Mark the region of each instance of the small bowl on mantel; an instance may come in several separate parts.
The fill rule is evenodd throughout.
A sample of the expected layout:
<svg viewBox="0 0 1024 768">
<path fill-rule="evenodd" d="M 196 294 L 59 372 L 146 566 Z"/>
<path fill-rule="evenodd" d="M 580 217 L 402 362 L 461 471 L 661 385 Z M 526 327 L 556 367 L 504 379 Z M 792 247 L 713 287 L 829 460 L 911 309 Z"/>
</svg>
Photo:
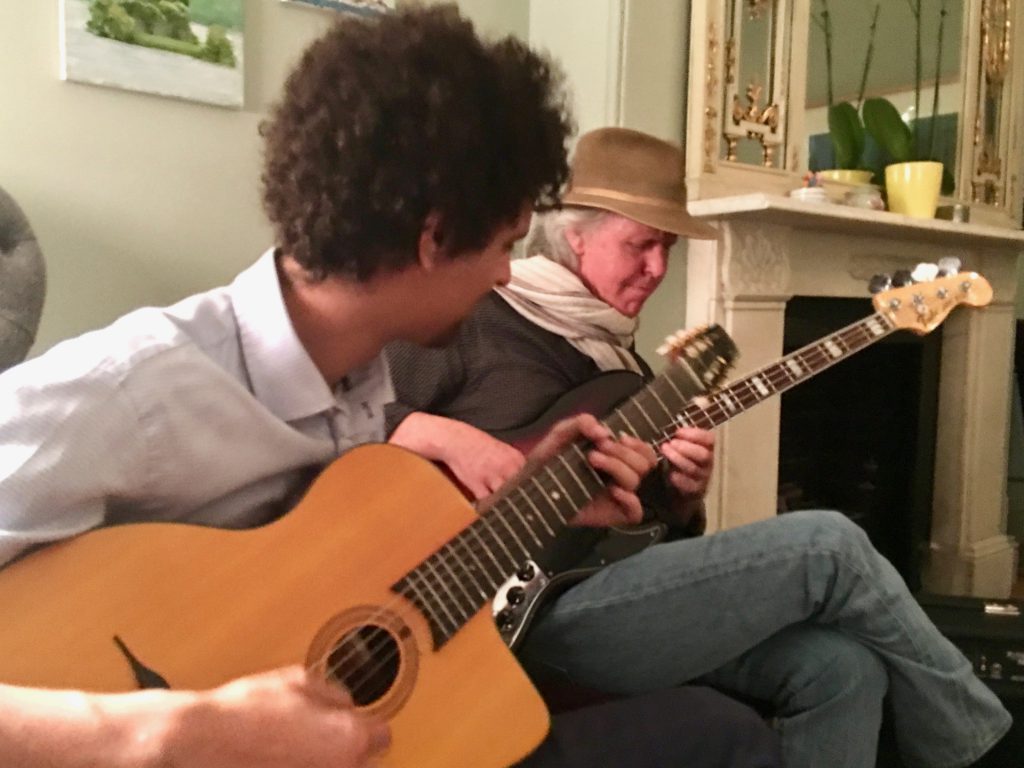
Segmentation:
<svg viewBox="0 0 1024 768">
<path fill-rule="evenodd" d="M 817 203 L 826 203 L 830 201 L 824 188 L 819 186 L 810 186 L 808 187 L 802 187 L 794 189 L 789 192 L 789 196 L 794 199 L 804 202 Z"/>
</svg>

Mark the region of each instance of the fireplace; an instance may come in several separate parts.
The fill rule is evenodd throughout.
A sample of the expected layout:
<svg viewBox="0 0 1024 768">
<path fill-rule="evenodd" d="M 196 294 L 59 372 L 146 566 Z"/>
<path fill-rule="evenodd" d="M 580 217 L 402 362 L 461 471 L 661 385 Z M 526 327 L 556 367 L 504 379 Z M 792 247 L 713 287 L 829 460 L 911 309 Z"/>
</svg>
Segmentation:
<svg viewBox="0 0 1024 768">
<path fill-rule="evenodd" d="M 709 529 L 729 528 L 776 514 L 781 498 L 788 505 L 821 501 L 863 516 L 866 508 L 897 503 L 911 508 L 870 519 L 874 537 L 910 578 L 931 592 L 1007 597 L 1016 575 L 1017 542 L 1006 533 L 1006 480 L 1010 394 L 1018 256 L 1024 249 L 1024 232 L 980 225 L 924 220 L 830 204 L 803 203 L 784 197 L 754 194 L 691 202 L 690 211 L 720 228 L 719 240 L 689 242 L 686 293 L 687 326 L 718 321 L 734 338 L 741 352 L 736 378 L 775 362 L 805 335 L 837 330 L 850 317 L 869 313 L 867 285 L 871 276 L 954 255 L 993 285 L 994 298 L 984 309 L 956 308 L 938 330 L 918 342 L 903 330 L 817 376 L 826 384 L 856 375 L 895 379 L 890 390 L 904 398 L 900 416 L 912 410 L 914 426 L 886 447 L 890 454 L 862 457 L 859 467 L 827 467 L 834 476 L 849 472 L 845 499 L 829 500 L 819 488 L 796 488 L 786 475 L 799 460 L 780 450 L 790 428 L 782 429 L 783 411 L 799 406 L 801 398 L 813 398 L 821 382 L 807 381 L 781 397 L 770 398 L 718 428 L 717 470 L 708 493 Z M 910 488 L 880 500 L 877 487 L 893 461 L 906 464 Z M 799 312 L 821 323 L 809 331 Z M 883 399 L 864 406 L 879 409 L 893 404 Z M 835 409 L 853 412 L 855 408 L 840 402 Z M 861 485 L 861 497 L 848 490 Z"/>
<path fill-rule="evenodd" d="M 902 333 L 891 335 L 781 395 L 777 513 L 818 508 L 838 509 L 866 530 L 872 541 L 914 589 L 920 586 L 922 566 L 930 533 L 941 336 L 941 328 L 925 336 Z M 785 304 L 783 347 L 786 355 L 875 312 L 868 299 L 817 297 L 795 297 Z"/>
</svg>

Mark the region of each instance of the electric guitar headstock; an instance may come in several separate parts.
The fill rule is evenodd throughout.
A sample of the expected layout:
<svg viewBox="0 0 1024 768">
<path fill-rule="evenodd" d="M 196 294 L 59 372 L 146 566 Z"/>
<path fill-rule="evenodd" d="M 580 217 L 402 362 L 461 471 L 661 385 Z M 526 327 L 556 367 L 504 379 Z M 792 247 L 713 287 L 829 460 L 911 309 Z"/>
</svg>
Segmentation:
<svg viewBox="0 0 1024 768">
<path fill-rule="evenodd" d="M 657 349 L 657 353 L 667 358 L 670 365 L 684 365 L 701 383 L 706 390 L 713 390 L 722 382 L 738 357 L 738 350 L 733 340 L 719 324 L 712 324 L 691 329 L 679 331 L 667 337 L 662 345 Z"/>
<path fill-rule="evenodd" d="M 955 307 L 964 304 L 975 307 L 985 306 L 991 301 L 993 293 L 991 286 L 985 278 L 974 272 L 959 272 L 960 264 L 956 258 L 940 259 L 937 264 L 919 264 L 913 272 L 898 271 L 891 276 L 877 275 L 872 278 L 869 288 L 874 293 L 873 302 L 876 310 L 883 315 L 897 328 L 923 335 L 935 329 Z"/>
</svg>

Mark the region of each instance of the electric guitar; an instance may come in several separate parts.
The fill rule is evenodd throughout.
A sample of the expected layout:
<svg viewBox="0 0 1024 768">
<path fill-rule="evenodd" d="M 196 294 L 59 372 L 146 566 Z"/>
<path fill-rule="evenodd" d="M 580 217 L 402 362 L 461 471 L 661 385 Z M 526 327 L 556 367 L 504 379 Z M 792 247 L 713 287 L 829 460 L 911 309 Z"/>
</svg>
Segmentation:
<svg viewBox="0 0 1024 768">
<path fill-rule="evenodd" d="M 931 280 L 877 292 L 872 300 L 877 312 L 739 379 L 720 390 L 686 405 L 677 420 L 678 426 L 694 426 L 711 430 L 768 398 L 792 388 L 898 330 L 908 330 L 923 336 L 935 329 L 958 304 L 979 307 L 989 303 L 993 293 L 988 281 L 975 273 L 962 273 L 936 277 L 925 270 Z M 499 632 L 512 649 L 521 643 L 538 609 L 547 601 L 608 564 L 633 555 L 665 539 L 670 529 L 663 523 L 655 521 L 635 526 L 612 527 L 604 531 L 569 528 L 535 559 L 523 563 L 500 589 L 491 606 Z M 584 411 L 598 414 L 604 412 L 641 383 L 640 377 L 628 371 L 605 373 L 562 396 L 533 425 L 494 435 L 520 448 L 532 445 L 552 424 L 569 414 Z"/>
<path fill-rule="evenodd" d="M 489 605 L 505 578 L 549 543 L 606 484 L 586 459 L 587 443 L 578 440 L 527 474 L 481 515 L 431 462 L 391 445 L 368 445 L 354 449 L 327 466 L 295 509 L 269 525 L 240 532 L 182 524 L 145 523 L 100 529 L 33 552 L 0 571 L 0 683 L 109 692 L 158 687 L 205 689 L 251 673 L 297 663 L 349 690 L 358 709 L 390 722 L 393 744 L 376 763 L 384 768 L 497 768 L 519 761 L 543 740 L 549 725 L 547 708 L 495 628 Z M 624 429 L 659 443 L 688 402 L 718 384 L 736 352 L 724 330 L 713 326 L 681 342 L 678 360 L 605 420 L 616 433 Z"/>
</svg>

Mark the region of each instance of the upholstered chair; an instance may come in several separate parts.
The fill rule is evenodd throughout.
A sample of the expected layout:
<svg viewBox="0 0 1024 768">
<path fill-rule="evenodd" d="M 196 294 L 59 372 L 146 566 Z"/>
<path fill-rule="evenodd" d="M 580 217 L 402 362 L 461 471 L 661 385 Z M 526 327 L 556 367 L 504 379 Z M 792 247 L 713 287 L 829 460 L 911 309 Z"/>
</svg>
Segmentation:
<svg viewBox="0 0 1024 768">
<path fill-rule="evenodd" d="M 43 257 L 29 222 L 20 208 L 4 190 L 0 187 L 0 372 L 25 359 L 35 339 L 45 296 L 46 278 Z"/>
</svg>

